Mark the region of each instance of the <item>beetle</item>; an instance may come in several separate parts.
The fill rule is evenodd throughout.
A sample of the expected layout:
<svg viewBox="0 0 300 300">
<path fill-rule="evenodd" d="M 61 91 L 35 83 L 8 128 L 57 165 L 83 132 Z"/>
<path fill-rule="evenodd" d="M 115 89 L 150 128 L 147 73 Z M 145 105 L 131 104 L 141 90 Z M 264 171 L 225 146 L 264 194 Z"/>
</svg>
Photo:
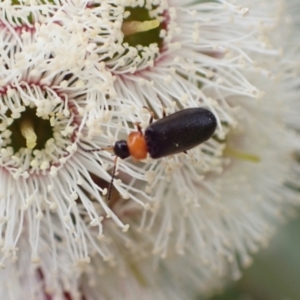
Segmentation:
<svg viewBox="0 0 300 300">
<path fill-rule="evenodd" d="M 204 142 L 210 138 L 215 131 L 217 125 L 217 121 L 214 115 L 209 110 L 202 108 L 187 108 L 164 117 L 153 123 L 153 115 L 150 120 L 150 124 L 143 133 L 138 123 L 137 125 L 138 130 L 129 134 L 127 141 L 123 140 L 116 141 L 113 147 L 114 154 L 122 159 L 128 158 L 130 156 L 137 160 L 141 160 L 146 158 L 148 152 L 151 158 L 155 159 L 187 151 Z"/>
<path fill-rule="evenodd" d="M 130 133 L 127 140 L 120 140 L 116 141 L 113 147 L 99 149 L 83 150 L 87 152 L 92 152 L 104 150 L 112 150 L 116 156 L 111 180 L 108 193 L 108 201 L 109 203 L 116 167 L 117 158 L 125 159 L 131 157 L 137 160 L 145 159 L 149 153 L 151 158 L 156 159 L 186 151 L 191 149 L 211 138 L 215 131 L 217 126 L 217 120 L 213 113 L 206 108 L 197 108 L 187 108 L 166 116 L 158 120 L 153 123 L 153 113 L 147 108 L 151 114 L 149 125 L 143 133 L 139 123 L 136 124 L 138 130 Z"/>
</svg>

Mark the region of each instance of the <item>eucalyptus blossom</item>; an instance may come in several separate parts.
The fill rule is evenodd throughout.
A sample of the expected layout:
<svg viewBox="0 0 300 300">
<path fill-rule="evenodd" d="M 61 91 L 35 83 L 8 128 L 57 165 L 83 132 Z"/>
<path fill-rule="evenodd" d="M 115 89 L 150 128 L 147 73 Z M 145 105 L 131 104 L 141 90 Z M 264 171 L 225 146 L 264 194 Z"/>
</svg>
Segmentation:
<svg viewBox="0 0 300 300">
<path fill-rule="evenodd" d="M 199 2 L 174 0 L 112 1 L 43 1 L 34 3 L 5 1 L 1 3 L 0 42 L 3 46 L 0 53 L 0 175 L 1 189 L 0 224 L 2 253 L 0 257 L 2 293 L 12 298 L 70 299 L 168 299 L 191 299 L 198 294 L 206 295 L 229 280 L 241 277 L 241 267 L 250 265 L 252 254 L 268 243 L 278 223 L 294 214 L 299 202 L 298 129 L 299 65 L 291 62 L 299 60 L 299 42 L 293 38 L 298 18 L 288 12 L 299 10 L 299 5 L 277 1 L 268 4 L 258 1 L 240 1 L 239 5 L 224 1 Z M 138 122 L 143 130 L 148 126 L 152 111 L 156 119 L 183 109 L 201 106 L 211 111 L 217 119 L 217 128 L 212 138 L 190 151 L 156 160 L 148 158 L 142 161 L 116 159 L 110 148 L 118 140 L 125 139 Z"/>
</svg>

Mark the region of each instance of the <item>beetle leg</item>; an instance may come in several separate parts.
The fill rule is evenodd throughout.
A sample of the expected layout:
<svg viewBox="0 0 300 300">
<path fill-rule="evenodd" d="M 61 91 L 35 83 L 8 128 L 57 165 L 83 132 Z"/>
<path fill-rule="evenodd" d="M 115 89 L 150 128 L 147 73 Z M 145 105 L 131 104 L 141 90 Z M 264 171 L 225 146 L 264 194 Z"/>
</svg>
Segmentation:
<svg viewBox="0 0 300 300">
<path fill-rule="evenodd" d="M 150 115 L 149 125 L 152 124 L 154 118 L 154 114 L 153 111 L 151 111 L 148 107 L 144 106 L 142 107 L 146 109 L 149 111 Z"/>
<path fill-rule="evenodd" d="M 160 96 L 157 94 L 157 98 L 158 98 L 162 106 L 162 115 L 164 119 L 166 117 L 166 113 L 165 108 L 163 104 L 163 102 Z"/>
<path fill-rule="evenodd" d="M 164 105 L 162 108 L 162 113 L 164 119 L 166 117 L 166 113 Z"/>
<path fill-rule="evenodd" d="M 182 152 L 186 154 L 187 154 L 189 153 L 185 150 L 185 151 Z"/>
<path fill-rule="evenodd" d="M 140 125 L 140 122 L 137 122 L 133 124 L 137 127 L 137 130 L 141 133 L 142 133 L 142 129 Z"/>
<path fill-rule="evenodd" d="M 113 183 L 115 178 L 117 167 L 117 162 L 118 158 L 119 157 L 115 156 L 114 161 L 114 165 L 112 173 L 111 179 L 108 190 L 107 198 L 107 202 L 110 203 L 111 193 L 112 193 Z"/>
</svg>

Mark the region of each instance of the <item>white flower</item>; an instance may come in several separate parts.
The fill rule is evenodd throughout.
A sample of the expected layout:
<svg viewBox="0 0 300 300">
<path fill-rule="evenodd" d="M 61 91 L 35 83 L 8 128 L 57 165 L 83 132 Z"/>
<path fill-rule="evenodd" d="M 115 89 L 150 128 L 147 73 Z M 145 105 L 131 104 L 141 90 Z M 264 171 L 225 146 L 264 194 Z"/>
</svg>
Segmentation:
<svg viewBox="0 0 300 300">
<path fill-rule="evenodd" d="M 293 207 L 300 204 L 296 187 L 299 171 L 294 155 L 300 146 L 293 128 L 299 129 L 297 91 L 299 67 L 290 63 L 298 54 L 294 40 L 289 44 L 290 52 L 281 58 L 277 31 L 293 33 L 281 1 L 266 4 L 259 1 L 243 1 L 240 7 L 225 1 L 195 3 L 191 1 L 111 1 L 98 2 L 74 1 L 11 5 L 2 1 L 0 83 L 1 201 L 0 212 L 2 244 L 1 266 L 8 268 L 2 272 L 3 293 L 17 300 L 22 294 L 28 297 L 62 299 L 65 292 L 73 299 L 80 299 L 82 293 L 86 299 L 154 299 L 191 299 L 197 293 L 207 294 L 230 278 L 240 277 L 240 267 L 251 263 L 251 254 L 267 243 L 279 219 L 293 213 Z M 135 122 L 141 122 L 142 129 L 147 127 L 150 115 L 142 106 L 148 107 L 161 118 L 164 106 L 168 114 L 189 107 L 204 107 L 212 111 L 218 120 L 218 127 L 211 140 L 185 153 L 156 160 L 148 159 L 140 163 L 131 160 L 118 160 L 113 192 L 109 204 L 106 200 L 114 158 L 109 151 L 86 151 L 106 148 L 133 131 Z M 13 285 L 4 278 L 17 278 Z"/>
<path fill-rule="evenodd" d="M 76 294 L 76 281 L 80 274 L 78 270 L 72 268 L 73 264 L 83 265 L 89 262 L 90 245 L 87 241 L 96 239 L 97 234 L 101 236 L 103 229 L 101 222 L 102 217 L 87 196 L 95 195 L 103 202 L 99 192 L 105 191 L 101 188 L 91 187 L 92 179 L 88 172 L 92 170 L 89 159 L 78 156 L 76 143 L 83 128 L 88 108 L 86 99 L 88 84 L 73 74 L 70 69 L 58 68 L 55 59 L 45 46 L 36 41 L 35 35 L 25 31 L 17 40 L 13 37 L 5 42 L 1 55 L 1 111 L 0 116 L 1 170 L 0 174 L 1 182 L 1 254 L 0 263 L 2 268 L 8 267 L 6 275 L 26 269 L 32 278 L 23 278 L 27 273 L 19 274 L 20 282 L 29 280 L 28 296 L 43 294 L 41 277 L 45 278 L 45 288 L 55 295 L 61 295 L 70 286 L 75 286 L 72 295 Z M 109 255 L 109 251 L 98 246 L 99 251 L 104 258 Z M 97 232 L 92 238 L 89 231 L 91 224 Z M 119 221 L 118 223 L 125 231 L 127 227 Z M 11 266 L 11 262 L 15 262 L 19 259 L 16 266 Z M 39 288 L 32 284 L 40 281 Z M 32 264 L 28 268 L 28 258 Z M 80 208 L 76 207 L 80 199 Z M 110 209 L 104 204 L 109 214 Z M 113 219 L 115 214 L 111 213 Z"/>
</svg>

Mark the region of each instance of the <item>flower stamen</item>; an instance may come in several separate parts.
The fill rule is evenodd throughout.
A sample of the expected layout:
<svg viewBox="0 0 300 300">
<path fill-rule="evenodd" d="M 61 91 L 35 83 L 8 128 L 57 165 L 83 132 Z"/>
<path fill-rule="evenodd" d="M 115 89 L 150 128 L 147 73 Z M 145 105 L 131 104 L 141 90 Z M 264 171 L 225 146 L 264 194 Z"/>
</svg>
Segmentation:
<svg viewBox="0 0 300 300">
<path fill-rule="evenodd" d="M 30 119 L 23 119 L 20 125 L 20 130 L 22 135 L 26 140 L 26 144 L 27 148 L 32 149 L 36 146 L 37 136 L 34 130 L 34 129 L 33 125 Z"/>
<path fill-rule="evenodd" d="M 122 32 L 123 32 L 125 36 L 131 35 L 140 32 L 145 32 L 156 28 L 159 27 L 160 23 L 159 20 L 155 19 L 154 20 L 144 21 L 143 22 L 139 21 L 131 21 L 123 22 L 122 27 Z"/>
</svg>

